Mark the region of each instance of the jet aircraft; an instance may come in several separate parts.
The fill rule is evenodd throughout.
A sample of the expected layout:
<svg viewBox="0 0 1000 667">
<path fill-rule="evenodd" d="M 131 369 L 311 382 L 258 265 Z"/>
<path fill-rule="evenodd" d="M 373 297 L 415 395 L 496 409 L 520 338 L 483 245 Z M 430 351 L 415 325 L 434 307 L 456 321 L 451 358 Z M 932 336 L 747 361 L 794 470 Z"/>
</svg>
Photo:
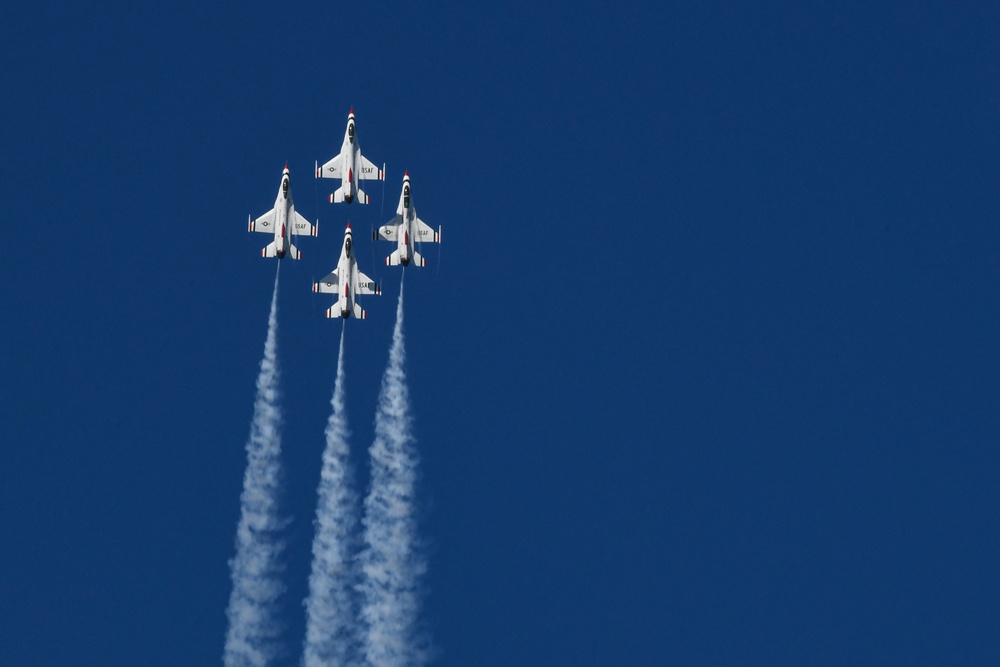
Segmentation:
<svg viewBox="0 0 1000 667">
<path fill-rule="evenodd" d="M 386 264 L 390 266 L 402 264 L 405 268 L 411 261 L 417 266 L 426 266 L 426 259 L 415 249 L 414 242 L 440 242 L 440 227 L 435 231 L 417 217 L 412 201 L 410 179 L 407 171 L 404 176 L 402 189 L 396 216 L 372 234 L 374 240 L 380 239 L 397 242 L 398 247 L 386 260 Z"/>
<path fill-rule="evenodd" d="M 292 259 L 301 259 L 301 253 L 290 241 L 291 234 L 317 236 L 318 224 L 313 225 L 302 216 L 295 211 L 290 188 L 290 178 L 289 169 L 286 162 L 282 175 L 281 185 L 273 208 L 255 220 L 248 218 L 248 232 L 274 233 L 274 240 L 260 251 L 262 257 L 277 257 L 282 260 L 288 252 Z"/>
<path fill-rule="evenodd" d="M 352 202 L 356 199 L 361 204 L 369 204 L 370 198 L 358 186 L 359 180 L 384 180 L 384 164 L 381 170 L 361 154 L 356 134 L 356 125 L 354 112 L 351 108 L 341 150 L 339 154 L 320 167 L 317 162 L 316 178 L 328 178 L 341 179 L 341 186 L 329 196 L 330 203 Z"/>
<path fill-rule="evenodd" d="M 348 222 L 345 232 L 341 255 L 336 269 L 313 286 L 313 292 L 336 294 L 338 301 L 326 310 L 327 318 L 348 318 L 352 315 L 359 319 L 366 319 L 367 313 L 356 301 L 357 295 L 381 295 L 381 288 L 367 276 L 358 270 L 353 244 L 352 231 Z"/>
</svg>

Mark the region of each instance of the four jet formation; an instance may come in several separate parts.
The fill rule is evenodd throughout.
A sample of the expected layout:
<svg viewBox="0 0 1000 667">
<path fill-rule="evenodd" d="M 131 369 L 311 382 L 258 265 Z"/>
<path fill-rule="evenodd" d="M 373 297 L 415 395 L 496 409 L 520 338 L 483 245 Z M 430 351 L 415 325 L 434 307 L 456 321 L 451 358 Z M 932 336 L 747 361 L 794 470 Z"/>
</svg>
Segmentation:
<svg viewBox="0 0 1000 667">
<path fill-rule="evenodd" d="M 337 302 L 326 310 L 326 317 L 366 319 L 367 313 L 357 302 L 357 295 L 381 295 L 381 288 L 358 268 L 352 230 L 348 221 L 337 268 L 312 286 L 313 292 L 336 295 Z M 274 240 L 261 250 L 261 257 L 301 259 L 301 253 L 292 242 L 292 236 L 318 236 L 318 220 L 314 225 L 296 212 L 292 198 L 289 168 L 286 162 L 274 208 L 255 219 L 248 218 L 248 232 L 273 233 Z M 340 179 L 341 184 L 329 197 L 330 203 L 370 203 L 370 197 L 358 186 L 361 180 L 385 180 L 385 172 L 363 156 L 357 138 L 355 114 L 353 108 L 349 112 L 343 143 L 339 154 L 316 169 L 316 178 Z M 387 266 L 426 266 L 426 260 L 417 250 L 415 243 L 440 242 L 440 227 L 435 231 L 417 216 L 412 199 L 409 171 L 404 174 L 401 193 L 395 216 L 372 234 L 373 240 L 384 240 L 396 243 L 397 247 L 385 260 Z"/>
</svg>

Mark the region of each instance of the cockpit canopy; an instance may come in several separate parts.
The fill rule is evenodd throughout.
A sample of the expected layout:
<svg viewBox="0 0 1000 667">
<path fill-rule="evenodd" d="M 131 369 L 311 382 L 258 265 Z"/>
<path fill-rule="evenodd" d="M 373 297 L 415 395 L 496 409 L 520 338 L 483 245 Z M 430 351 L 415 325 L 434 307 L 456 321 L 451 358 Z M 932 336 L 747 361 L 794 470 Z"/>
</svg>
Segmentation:
<svg viewBox="0 0 1000 667">
<path fill-rule="evenodd" d="M 403 190 L 404 206 L 406 209 L 410 208 L 410 189 L 409 185 L 405 185 Z"/>
<path fill-rule="evenodd" d="M 289 178 L 284 178 L 282 182 L 282 193 L 285 198 L 287 198 L 289 190 Z"/>
<path fill-rule="evenodd" d="M 353 122 L 351 122 L 348 127 L 348 135 L 349 141 L 352 145 L 354 143 L 355 135 L 355 126 Z"/>
<path fill-rule="evenodd" d="M 345 242 L 345 253 L 348 258 L 352 257 L 351 256 L 352 250 L 352 238 L 348 237 Z"/>
</svg>

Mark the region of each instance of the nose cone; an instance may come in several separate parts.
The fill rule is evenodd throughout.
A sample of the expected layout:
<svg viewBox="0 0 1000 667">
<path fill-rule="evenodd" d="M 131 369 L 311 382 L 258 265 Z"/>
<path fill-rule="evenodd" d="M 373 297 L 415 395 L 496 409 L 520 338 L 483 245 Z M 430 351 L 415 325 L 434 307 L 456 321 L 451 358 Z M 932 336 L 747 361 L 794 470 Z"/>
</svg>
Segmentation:
<svg viewBox="0 0 1000 667">
<path fill-rule="evenodd" d="M 283 171 L 287 173 L 288 171 L 289 173 L 289 169 L 287 161 L 284 167 Z"/>
<path fill-rule="evenodd" d="M 350 109 L 349 114 L 349 118 L 353 118 L 354 116 L 354 112 L 353 105 Z"/>
</svg>

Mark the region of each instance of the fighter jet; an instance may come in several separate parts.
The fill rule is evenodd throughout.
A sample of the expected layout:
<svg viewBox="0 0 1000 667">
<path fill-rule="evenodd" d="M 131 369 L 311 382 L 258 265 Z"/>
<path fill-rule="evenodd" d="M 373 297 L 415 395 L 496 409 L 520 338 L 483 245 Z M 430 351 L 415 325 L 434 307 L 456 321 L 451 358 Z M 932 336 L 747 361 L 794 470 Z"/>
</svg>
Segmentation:
<svg viewBox="0 0 1000 667">
<path fill-rule="evenodd" d="M 411 261 L 417 266 L 426 266 L 426 259 L 414 248 L 414 242 L 440 242 L 440 227 L 435 231 L 417 217 L 412 201 L 410 179 L 407 171 L 404 175 L 402 190 L 396 216 L 386 224 L 373 233 L 373 240 L 380 239 L 397 242 L 399 248 L 385 259 L 388 266 L 403 264 L 405 268 Z"/>
<path fill-rule="evenodd" d="M 312 225 L 302 216 L 295 211 L 291 193 L 289 169 L 286 162 L 283 172 L 281 183 L 274 206 L 271 210 L 254 220 L 248 218 L 248 232 L 274 233 L 274 240 L 260 251 L 262 257 L 277 257 L 281 260 L 288 253 L 292 259 L 301 259 L 301 252 L 291 243 L 290 234 L 317 236 L 318 224 Z"/>
<path fill-rule="evenodd" d="M 367 313 L 356 301 L 356 295 L 381 295 L 381 288 L 367 276 L 358 270 L 353 244 L 352 232 L 348 221 L 341 254 L 337 268 L 319 282 L 313 285 L 313 292 L 338 294 L 338 301 L 325 312 L 328 318 L 348 318 L 352 315 L 359 319 L 366 319 Z"/>
<path fill-rule="evenodd" d="M 330 203 L 352 202 L 356 199 L 361 204 L 368 204 L 370 199 L 358 186 L 359 180 L 384 180 L 384 164 L 381 170 L 361 154 L 356 135 L 356 126 L 353 108 L 350 109 L 341 153 L 320 167 L 317 162 L 316 177 L 341 179 L 342 185 L 329 196 Z"/>
</svg>

